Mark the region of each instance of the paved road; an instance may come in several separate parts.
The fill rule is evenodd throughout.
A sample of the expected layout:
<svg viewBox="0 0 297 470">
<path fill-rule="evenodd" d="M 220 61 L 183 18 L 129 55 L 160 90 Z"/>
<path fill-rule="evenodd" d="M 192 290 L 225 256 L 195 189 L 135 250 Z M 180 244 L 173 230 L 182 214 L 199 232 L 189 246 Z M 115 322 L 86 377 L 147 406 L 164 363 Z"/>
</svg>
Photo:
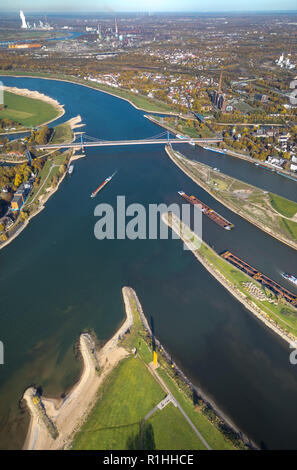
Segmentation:
<svg viewBox="0 0 297 470">
<path fill-rule="evenodd" d="M 207 138 L 203 139 L 197 138 L 192 138 L 178 139 L 172 138 L 174 139 L 157 139 L 138 140 L 116 141 L 107 141 L 87 142 L 79 143 L 81 142 L 74 143 L 52 144 L 40 146 L 36 146 L 36 149 L 49 149 L 70 148 L 91 147 L 113 146 L 134 145 L 157 144 L 180 144 L 192 142 L 195 143 L 215 143 L 224 141 L 222 138 Z"/>
<path fill-rule="evenodd" d="M 158 374 L 156 370 L 152 367 L 149 368 L 162 387 L 172 398 L 171 400 L 175 406 L 177 406 L 183 415 L 184 417 L 192 428 L 201 441 L 208 450 L 213 450 L 192 422 L 181 406 L 177 401 L 172 395 L 169 389 L 163 380 Z M 157 407 L 158 409 L 158 404 Z"/>
<path fill-rule="evenodd" d="M 143 421 L 147 421 L 158 409 L 161 410 L 167 406 L 170 402 L 173 402 L 174 406 L 177 406 L 174 399 L 172 395 L 170 395 L 172 394 L 168 395 L 151 410 L 145 417 Z"/>
</svg>

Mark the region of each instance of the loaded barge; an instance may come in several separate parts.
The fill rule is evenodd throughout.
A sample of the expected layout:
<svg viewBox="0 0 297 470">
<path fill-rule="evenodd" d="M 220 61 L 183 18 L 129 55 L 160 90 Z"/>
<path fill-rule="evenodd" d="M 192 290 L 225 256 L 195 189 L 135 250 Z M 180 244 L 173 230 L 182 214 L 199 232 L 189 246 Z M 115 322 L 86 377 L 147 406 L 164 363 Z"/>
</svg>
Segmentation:
<svg viewBox="0 0 297 470">
<path fill-rule="evenodd" d="M 183 191 L 178 191 L 178 194 L 192 204 L 201 206 L 201 208 L 202 212 L 206 215 L 212 220 L 222 227 L 227 230 L 231 230 L 234 226 L 234 225 L 216 212 L 204 203 L 198 199 L 194 196 L 189 196 Z"/>
<path fill-rule="evenodd" d="M 203 149 L 215 152 L 221 154 L 226 154 L 226 149 L 221 150 L 217 148 L 217 149 L 206 146 L 203 146 Z"/>
<path fill-rule="evenodd" d="M 103 189 L 112 179 L 116 172 L 110 176 L 105 179 L 92 193 L 90 197 L 93 198 L 97 195 L 97 193 Z"/>
<path fill-rule="evenodd" d="M 228 261 L 246 274 L 253 278 L 260 283 L 266 288 L 272 291 L 276 295 L 285 299 L 289 303 L 295 307 L 297 306 L 297 295 L 296 295 L 283 287 L 282 286 L 265 275 L 229 251 L 224 251 L 221 255 L 224 259 Z"/>
</svg>

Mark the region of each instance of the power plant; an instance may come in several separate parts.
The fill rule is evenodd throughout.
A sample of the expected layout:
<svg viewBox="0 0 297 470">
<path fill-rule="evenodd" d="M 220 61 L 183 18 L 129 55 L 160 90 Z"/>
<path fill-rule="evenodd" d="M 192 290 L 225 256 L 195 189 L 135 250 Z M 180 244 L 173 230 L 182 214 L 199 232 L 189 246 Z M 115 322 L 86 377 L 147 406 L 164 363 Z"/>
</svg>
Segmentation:
<svg viewBox="0 0 297 470">
<path fill-rule="evenodd" d="M 23 29 L 28 29 L 28 26 L 26 22 L 25 16 L 22 10 L 20 10 L 20 17 L 22 22 L 21 27 Z"/>
</svg>

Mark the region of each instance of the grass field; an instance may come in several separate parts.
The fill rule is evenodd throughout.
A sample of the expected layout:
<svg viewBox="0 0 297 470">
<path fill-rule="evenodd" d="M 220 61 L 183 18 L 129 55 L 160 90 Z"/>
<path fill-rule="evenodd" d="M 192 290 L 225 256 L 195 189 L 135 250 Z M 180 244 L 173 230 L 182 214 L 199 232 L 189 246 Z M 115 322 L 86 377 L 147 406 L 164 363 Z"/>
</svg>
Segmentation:
<svg viewBox="0 0 297 470">
<path fill-rule="evenodd" d="M 276 210 L 281 214 L 285 216 L 290 218 L 294 216 L 297 212 L 297 203 L 294 202 L 282 197 L 272 193 L 269 193 L 270 197 L 270 200 L 271 204 L 274 208 Z"/>
<path fill-rule="evenodd" d="M 160 126 L 167 128 L 174 133 L 180 133 L 188 136 L 191 138 L 209 138 L 214 137 L 214 133 L 205 125 L 203 128 L 199 128 L 191 127 L 187 124 L 187 120 L 180 118 L 178 120 L 178 125 L 175 125 L 176 121 L 176 117 L 167 117 L 163 119 L 159 116 L 153 116 L 153 118 L 159 122 Z"/>
<path fill-rule="evenodd" d="M 50 143 L 55 143 L 55 144 L 67 142 L 71 142 L 73 137 L 73 133 L 69 124 L 67 122 L 58 125 L 54 127 L 52 135 L 50 141 Z"/>
<path fill-rule="evenodd" d="M 186 397 L 182 390 L 178 387 L 175 381 L 171 378 L 166 369 L 162 368 L 158 372 L 160 376 L 164 381 L 169 388 L 171 392 L 176 399 L 182 407 L 193 423 L 201 433 L 206 440 L 213 449 L 228 450 L 234 450 L 235 448 L 231 443 L 227 441 L 222 433 L 211 423 L 207 417 L 203 415 L 199 408 L 194 406 L 193 401 Z"/>
<path fill-rule="evenodd" d="M 19 41 L 31 39 L 36 40 L 42 40 L 46 38 L 57 37 L 55 38 L 66 36 L 70 33 L 64 32 L 55 31 L 29 30 L 9 30 L 1 29 L 0 34 L 0 41 L 10 41 L 8 40 L 14 41 L 18 40 Z"/>
<path fill-rule="evenodd" d="M 141 421 L 149 411 L 161 401 L 165 395 L 161 388 L 147 369 L 141 359 L 133 357 L 129 357 L 120 363 L 114 371 L 102 390 L 100 394 L 101 396 L 90 415 L 88 420 L 77 436 L 73 444 L 73 449 L 107 449 L 111 450 L 120 449 L 126 449 L 131 447 L 131 443 L 136 439 L 139 434 Z"/>
<path fill-rule="evenodd" d="M 35 127 L 41 125 L 41 124 L 56 118 L 59 114 L 58 110 L 56 109 L 50 104 L 40 100 L 34 99 L 19 95 L 10 92 L 4 91 L 4 105 L 7 107 L 0 111 L 0 119 L 7 118 L 15 121 L 25 127 Z"/>
<path fill-rule="evenodd" d="M 290 233 L 291 237 L 296 240 L 297 238 L 297 223 L 295 222 L 289 221 L 291 220 L 282 219 L 281 223 L 284 230 L 285 231 L 289 233 Z"/>
<path fill-rule="evenodd" d="M 105 381 L 99 392 L 98 400 L 87 420 L 74 439 L 72 449 L 97 449 L 120 450 L 145 449 L 149 450 L 158 449 L 178 449 L 182 450 L 193 449 L 206 449 L 203 444 L 177 407 L 170 403 L 162 410 L 156 410 L 144 423 L 143 419 L 167 394 L 146 366 L 152 361 L 151 339 L 147 335 L 142 324 L 134 297 L 129 294 L 129 300 L 133 317 L 133 326 L 130 330 L 121 340 L 120 345 L 130 351 L 133 347 L 137 347 L 137 356 L 132 355 L 121 362 Z M 192 402 L 177 386 L 170 376 L 173 368 L 160 356 L 160 366 L 157 373 L 163 378 L 172 393 L 212 447 L 219 449 L 234 449 L 234 447 L 216 427 L 200 411 L 196 410 Z"/>
<path fill-rule="evenodd" d="M 113 87 L 103 84 L 99 84 L 92 82 L 90 82 L 91 85 L 100 90 L 109 92 L 115 95 L 129 100 L 138 107 L 145 110 L 153 112 L 174 112 L 174 107 L 160 101 L 141 95 L 137 95 L 134 93 L 121 89 Z M 85 84 L 89 84 L 88 82 Z"/>
<path fill-rule="evenodd" d="M 40 178 L 40 182 L 37 188 L 34 188 L 31 192 L 23 207 L 23 210 L 31 209 L 29 211 L 33 211 L 37 208 L 34 206 L 38 205 L 38 199 L 42 196 L 46 194 L 48 188 L 52 186 L 52 178 L 56 176 L 59 172 L 59 169 L 61 165 L 65 164 L 67 159 L 69 155 L 68 151 L 60 153 L 56 156 L 48 158 L 38 176 Z"/>
<path fill-rule="evenodd" d="M 148 421 L 152 427 L 155 441 L 158 450 L 201 450 L 205 448 L 183 416 L 179 409 L 171 403 L 162 410 L 158 410 Z"/>
</svg>

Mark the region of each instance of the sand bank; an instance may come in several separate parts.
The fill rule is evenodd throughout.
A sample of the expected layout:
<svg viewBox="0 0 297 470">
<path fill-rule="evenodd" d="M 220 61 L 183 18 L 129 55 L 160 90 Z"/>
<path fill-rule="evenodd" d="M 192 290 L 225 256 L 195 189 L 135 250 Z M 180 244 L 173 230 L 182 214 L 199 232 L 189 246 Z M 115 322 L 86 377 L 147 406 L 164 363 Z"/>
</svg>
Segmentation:
<svg viewBox="0 0 297 470">
<path fill-rule="evenodd" d="M 118 362 L 130 354 L 123 348 L 118 346 L 118 339 L 130 329 L 133 322 L 133 318 L 128 299 L 128 288 L 124 287 L 122 291 L 126 310 L 126 318 L 124 322 L 109 341 L 97 352 L 91 337 L 87 334 L 80 335 L 80 350 L 83 361 L 83 369 L 80 379 L 66 397 L 62 400 L 41 397 L 47 416 L 55 425 L 59 433 L 57 439 L 53 439 L 37 413 L 32 398 L 32 386 L 24 394 L 24 398 L 28 405 L 31 419 L 24 447 L 27 450 L 43 450 L 48 449 L 53 450 L 68 448 L 75 434 L 80 428 L 91 410 L 96 401 L 98 389 L 108 375 L 118 363 Z M 96 368 L 97 365 L 99 372 Z"/>
</svg>

